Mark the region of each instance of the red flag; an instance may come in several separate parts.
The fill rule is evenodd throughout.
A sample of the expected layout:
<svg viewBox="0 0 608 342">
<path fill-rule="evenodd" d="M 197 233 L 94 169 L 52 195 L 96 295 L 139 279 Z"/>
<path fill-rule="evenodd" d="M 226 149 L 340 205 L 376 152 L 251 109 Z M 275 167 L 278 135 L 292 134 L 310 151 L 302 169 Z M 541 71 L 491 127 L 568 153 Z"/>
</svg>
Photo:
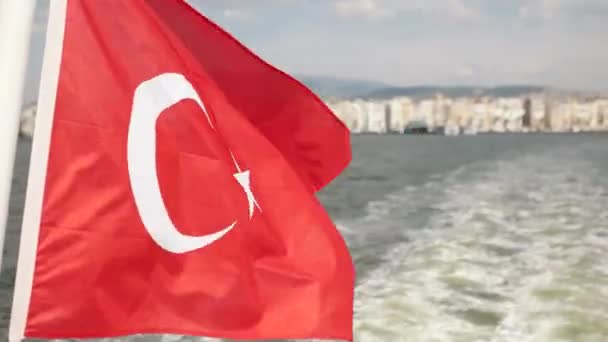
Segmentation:
<svg viewBox="0 0 608 342">
<path fill-rule="evenodd" d="M 38 235 L 37 246 L 23 245 L 22 254 L 36 247 L 31 283 L 27 281 L 28 267 L 20 264 L 16 296 L 30 299 L 20 328 L 19 309 L 14 312 L 13 336 L 36 338 L 81 338 L 110 337 L 143 333 L 169 333 L 243 339 L 306 338 L 352 339 L 353 264 L 343 240 L 314 194 L 339 174 L 350 161 L 349 132 L 321 101 L 301 84 L 261 60 L 213 23 L 181 1 L 157 0 L 69 0 L 64 6 L 52 1 L 51 15 L 59 15 L 63 35 L 56 93 L 48 112 L 54 114 L 49 126 L 48 164 L 42 178 L 40 222 L 25 217 L 24 232 L 34 229 Z M 45 128 L 40 126 L 36 133 L 42 138 Z M 22 298 L 14 305 L 23 306 Z"/>
</svg>

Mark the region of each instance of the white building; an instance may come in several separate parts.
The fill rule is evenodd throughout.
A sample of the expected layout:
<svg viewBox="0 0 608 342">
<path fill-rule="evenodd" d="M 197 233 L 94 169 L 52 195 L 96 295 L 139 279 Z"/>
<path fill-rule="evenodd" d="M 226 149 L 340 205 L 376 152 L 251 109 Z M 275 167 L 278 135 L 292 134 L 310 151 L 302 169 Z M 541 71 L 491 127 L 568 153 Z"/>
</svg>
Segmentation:
<svg viewBox="0 0 608 342">
<path fill-rule="evenodd" d="M 328 103 L 328 106 L 341 121 L 351 130 L 355 124 L 355 119 L 353 114 L 353 110 L 351 102 L 347 101 L 336 102 Z"/>
<path fill-rule="evenodd" d="M 596 107 L 595 103 L 591 102 L 587 102 L 583 103 L 576 102 L 572 104 L 573 121 L 572 124 L 572 129 L 575 131 L 588 130 L 592 130 L 596 129 L 598 125 L 598 121 Z"/>
<path fill-rule="evenodd" d="M 434 100 L 421 100 L 415 107 L 414 113 L 413 120 L 414 121 L 424 122 L 428 127 L 434 127 L 433 113 L 434 113 Z"/>
<path fill-rule="evenodd" d="M 452 103 L 450 99 L 445 98 L 441 95 L 436 95 L 433 101 L 433 110 L 432 119 L 428 123 L 430 127 L 442 127 L 446 126 L 450 113 Z"/>
<path fill-rule="evenodd" d="M 382 102 L 378 101 L 368 101 L 366 104 L 367 108 L 368 122 L 368 132 L 377 133 L 387 133 L 387 123 L 386 104 Z"/>
<path fill-rule="evenodd" d="M 364 101 L 359 99 L 352 102 L 353 114 L 356 119 L 356 123 L 353 128 L 353 132 L 358 133 L 368 132 L 368 124 L 369 120 L 368 117 L 367 108 Z"/>
<path fill-rule="evenodd" d="M 608 130 L 608 100 L 599 100 L 595 102 L 597 107 L 598 125 L 599 129 L 604 130 Z"/>
<path fill-rule="evenodd" d="M 392 99 L 388 103 L 388 109 L 389 117 L 388 127 L 389 131 L 396 132 L 403 132 L 408 124 L 412 119 L 414 108 L 413 102 L 409 98 L 405 97 L 400 97 Z"/>
<path fill-rule="evenodd" d="M 547 111 L 546 101 L 544 97 L 536 96 L 530 99 L 531 115 L 531 126 L 532 130 L 537 131 L 543 130 L 547 128 L 545 126 Z"/>
<path fill-rule="evenodd" d="M 328 106 L 343 123 L 348 127 L 351 132 L 358 133 L 367 132 L 369 127 L 368 108 L 367 102 L 358 99 L 354 101 L 347 101 L 331 102 L 327 104 Z"/>
<path fill-rule="evenodd" d="M 485 102 L 477 102 L 472 105 L 472 116 L 471 123 L 469 129 L 474 132 L 486 132 L 490 130 L 491 123 L 489 114 L 490 110 L 488 103 L 484 101 Z"/>
<path fill-rule="evenodd" d="M 557 132 L 563 132 L 572 130 L 572 121 L 573 107 L 570 102 L 559 102 L 553 104 L 551 109 L 550 116 L 550 126 L 552 131 Z"/>
<path fill-rule="evenodd" d="M 512 132 L 522 132 L 523 123 L 523 117 L 525 113 L 524 104 L 523 100 L 519 98 L 499 98 L 497 101 L 497 106 L 498 106 L 496 114 L 504 120 L 504 130 Z"/>
</svg>

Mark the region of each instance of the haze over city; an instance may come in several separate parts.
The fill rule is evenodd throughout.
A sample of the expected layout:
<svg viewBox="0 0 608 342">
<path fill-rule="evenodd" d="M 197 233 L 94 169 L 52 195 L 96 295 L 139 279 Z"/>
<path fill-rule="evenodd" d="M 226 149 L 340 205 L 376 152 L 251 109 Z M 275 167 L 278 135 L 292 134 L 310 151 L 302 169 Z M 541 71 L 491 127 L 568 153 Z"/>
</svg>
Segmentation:
<svg viewBox="0 0 608 342">
<path fill-rule="evenodd" d="M 191 4 L 227 30 L 266 60 L 291 74 L 369 80 L 396 86 L 427 85 L 465 85 L 486 86 L 510 84 L 529 84 L 571 89 L 607 92 L 608 88 L 608 47 L 605 43 L 605 33 L 608 28 L 608 2 L 601 0 L 522 0 L 506 1 L 484 0 L 418 0 L 410 1 L 388 0 L 262 0 L 253 2 L 242 0 L 188 0 Z M 36 14 L 25 102 L 35 100 L 42 56 L 47 13 L 46 2 L 41 2 Z"/>
</svg>

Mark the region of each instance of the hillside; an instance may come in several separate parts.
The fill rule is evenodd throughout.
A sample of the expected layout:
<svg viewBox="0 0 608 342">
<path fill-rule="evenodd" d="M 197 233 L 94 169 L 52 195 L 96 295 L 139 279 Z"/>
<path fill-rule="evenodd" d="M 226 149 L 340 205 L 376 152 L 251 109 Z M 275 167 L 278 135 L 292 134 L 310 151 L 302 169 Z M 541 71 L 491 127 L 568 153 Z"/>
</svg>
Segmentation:
<svg viewBox="0 0 608 342">
<path fill-rule="evenodd" d="M 349 79 L 321 76 L 294 75 L 296 78 L 303 83 L 321 97 L 327 98 L 331 97 L 336 98 L 352 98 L 362 96 L 371 93 L 380 89 L 390 88 L 391 86 L 387 84 L 379 82 L 354 79 Z"/>
<path fill-rule="evenodd" d="M 355 98 L 376 99 L 386 99 L 401 96 L 406 96 L 416 98 L 428 98 L 440 93 L 448 97 L 463 97 L 480 96 L 503 97 L 516 96 L 547 91 L 549 89 L 543 86 L 527 85 L 509 85 L 493 87 L 453 86 L 438 86 L 430 85 L 401 87 L 389 85 L 381 82 L 320 76 L 316 76 L 296 75 L 296 78 L 305 84 L 319 96 L 325 98 L 351 99 Z"/>
<path fill-rule="evenodd" d="M 526 94 L 543 92 L 547 90 L 547 87 L 526 85 L 508 85 L 510 86 L 488 87 L 452 86 L 448 87 L 436 86 L 393 87 L 380 89 L 375 90 L 361 97 L 368 98 L 385 99 L 400 96 L 405 96 L 419 98 L 431 97 L 437 94 L 441 94 L 447 97 L 466 97 L 479 96 L 502 97 L 508 97 L 526 95 Z"/>
</svg>

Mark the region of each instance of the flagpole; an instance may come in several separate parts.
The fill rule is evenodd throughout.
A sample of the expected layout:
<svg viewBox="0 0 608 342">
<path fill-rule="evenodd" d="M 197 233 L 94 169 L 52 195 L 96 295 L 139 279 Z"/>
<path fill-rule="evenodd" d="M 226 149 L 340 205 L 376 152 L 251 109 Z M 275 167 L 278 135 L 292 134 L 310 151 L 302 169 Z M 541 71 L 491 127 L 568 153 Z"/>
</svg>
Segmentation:
<svg viewBox="0 0 608 342">
<path fill-rule="evenodd" d="M 67 0 L 50 0 L 48 21 L 38 100 L 37 111 L 27 185 L 26 198 L 24 208 L 16 276 L 9 330 L 9 342 L 20 342 L 24 337 L 29 307 L 33 281 L 39 230 L 41 220 L 44 188 L 51 137 L 56 95 L 58 85 L 67 9 Z"/>
<path fill-rule="evenodd" d="M 18 134 L 26 70 L 29 52 L 29 46 L 32 29 L 32 24 L 35 7 L 35 0 L 0 0 L 0 113 L 2 113 L 2 122 L 0 126 L 0 272 L 2 268 L 2 254 L 7 224 L 12 178 Z"/>
</svg>

